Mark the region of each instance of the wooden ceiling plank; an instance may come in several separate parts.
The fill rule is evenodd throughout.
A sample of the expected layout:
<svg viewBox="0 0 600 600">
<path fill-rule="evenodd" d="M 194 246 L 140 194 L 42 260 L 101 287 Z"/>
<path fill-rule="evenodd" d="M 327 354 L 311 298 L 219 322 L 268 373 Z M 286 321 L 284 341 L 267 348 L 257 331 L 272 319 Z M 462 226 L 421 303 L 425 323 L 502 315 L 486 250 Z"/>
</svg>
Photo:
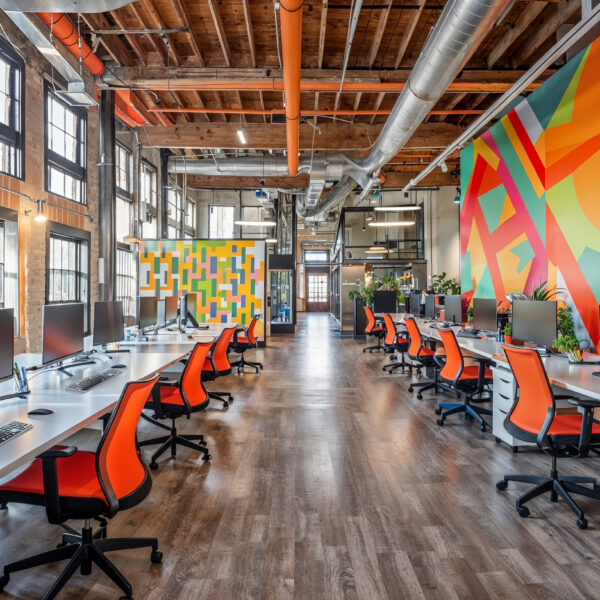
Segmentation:
<svg viewBox="0 0 600 600">
<path fill-rule="evenodd" d="M 145 37 L 147 38 L 162 61 L 164 65 L 167 65 L 167 57 L 164 45 L 162 41 L 158 42 L 152 34 L 146 34 Z M 146 23 L 140 10 L 139 11 L 139 6 L 134 3 L 129 5 L 141 27 L 142 28 L 147 29 L 149 28 Z"/>
<path fill-rule="evenodd" d="M 399 69 L 398 68 L 406 52 L 413 34 L 426 2 L 426 0 L 419 0 L 418 4 L 418 8 L 411 12 L 408 22 L 403 34 L 395 62 L 395 69 Z"/>
<path fill-rule="evenodd" d="M 259 102 L 262 110 L 265 110 L 264 95 L 262 91 L 259 91 Z M 263 115 L 263 119 L 264 123 L 267 123 L 267 116 L 265 115 Z"/>
<path fill-rule="evenodd" d="M 136 36 L 132 34 L 126 34 L 124 37 L 128 42 L 136 55 L 138 60 L 142 66 L 146 66 L 145 54 Z M 127 28 L 118 10 L 114 10 L 109 13 L 115 22 L 119 29 L 125 30 Z"/>
<path fill-rule="evenodd" d="M 228 67 L 231 67 L 231 55 L 229 46 L 216 0 L 208 0 L 208 3 L 220 45 L 224 56 L 225 62 Z"/>
<path fill-rule="evenodd" d="M 374 65 L 386 27 L 391 10 L 393 0 L 388 0 L 387 7 L 381 11 L 373 40 L 369 52 L 367 59 L 367 63 L 370 68 Z"/>
<path fill-rule="evenodd" d="M 251 63 L 252 67 L 256 68 L 256 55 L 254 37 L 250 11 L 249 4 L 249 0 L 242 0 L 245 19 L 245 22 L 249 45 L 250 51 Z"/>
<path fill-rule="evenodd" d="M 118 36 L 111 36 L 110 42 L 105 36 L 99 36 L 100 44 L 117 64 L 127 66 L 134 66 L 136 62 L 121 40 Z M 81 17 L 84 22 L 91 31 L 106 29 L 111 29 L 112 27 L 104 14 L 100 13 L 95 14 L 87 13 L 82 13 Z"/>
<path fill-rule="evenodd" d="M 223 108 L 223 104 L 221 96 L 218 92 L 213 92 L 215 103 L 216 104 L 218 108 Z M 221 117 L 224 122 L 227 122 L 227 117 L 225 114 L 221 114 Z"/>
<path fill-rule="evenodd" d="M 156 29 L 167 29 L 166 25 L 155 6 L 154 3 L 149 0 L 142 0 L 142 4 L 152 20 Z M 167 50 L 169 54 L 171 62 L 175 67 L 180 66 L 180 59 L 175 48 L 172 36 L 166 35 L 164 36 L 168 43 L 168 47 Z M 153 39 L 159 34 L 152 34 L 150 37 Z M 164 44 L 162 37 L 159 43 Z"/>
<path fill-rule="evenodd" d="M 495 65 L 509 49 L 523 34 L 527 29 L 540 14 L 548 4 L 542 1 L 535 1 L 527 3 L 529 4 L 524 8 L 515 22 L 495 45 L 492 49 L 487 59 L 488 68 L 492 69 Z"/>
<path fill-rule="evenodd" d="M 189 31 L 186 35 L 189 43 L 193 51 L 201 66 L 205 66 L 205 61 L 199 45 L 197 37 L 192 28 L 190 14 L 186 5 L 185 0 L 173 0 L 174 7 L 183 26 L 189 29 Z"/>
<path fill-rule="evenodd" d="M 144 90 L 137 90 L 137 94 L 139 95 L 143 102 L 146 108 L 153 107 L 154 103 L 150 93 Z M 168 116 L 163 113 L 151 113 L 156 115 L 157 118 L 163 126 L 168 127 L 172 126 L 173 122 Z"/>
<path fill-rule="evenodd" d="M 385 96 L 385 93 L 379 93 L 375 101 L 374 106 L 374 110 L 379 110 L 380 107 L 383 100 Z M 375 123 L 376 115 L 373 115 L 369 121 L 372 126 Z"/>
<path fill-rule="evenodd" d="M 318 57 L 317 62 L 317 66 L 320 70 L 323 65 L 323 60 L 325 44 L 326 34 L 327 19 L 328 7 L 328 0 L 323 0 L 321 12 L 321 18 L 319 34 Z"/>
<path fill-rule="evenodd" d="M 581 9 L 581 0 L 569 0 L 568 2 L 552 5 L 545 13 L 541 22 L 527 38 L 517 51 L 511 58 L 511 67 L 516 68 L 525 63 L 530 56 L 552 35 L 555 34 L 559 27 L 563 24 Z"/>
</svg>

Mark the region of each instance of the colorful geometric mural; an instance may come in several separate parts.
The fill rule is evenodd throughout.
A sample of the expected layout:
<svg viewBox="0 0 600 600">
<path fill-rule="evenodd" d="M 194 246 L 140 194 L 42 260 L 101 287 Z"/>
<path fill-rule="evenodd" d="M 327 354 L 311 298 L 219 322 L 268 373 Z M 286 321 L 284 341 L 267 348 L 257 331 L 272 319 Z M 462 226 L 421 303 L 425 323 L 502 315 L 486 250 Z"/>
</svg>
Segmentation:
<svg viewBox="0 0 600 600">
<path fill-rule="evenodd" d="M 200 293 L 196 317 L 199 322 L 221 322 L 234 321 L 240 325 L 248 325 L 254 314 L 264 314 L 265 274 L 265 242 L 252 240 L 162 240 L 142 241 L 140 245 L 140 258 L 139 279 L 141 296 L 181 296 L 183 291 Z"/>
<path fill-rule="evenodd" d="M 578 337 L 590 339 L 600 351 L 599 305 L 600 301 L 600 109 L 600 38 L 570 61 L 461 153 L 461 276 L 464 299 L 469 302 L 474 297 L 503 299 L 506 293 L 531 290 L 546 280 L 563 291 L 558 296 L 573 308 Z"/>
</svg>

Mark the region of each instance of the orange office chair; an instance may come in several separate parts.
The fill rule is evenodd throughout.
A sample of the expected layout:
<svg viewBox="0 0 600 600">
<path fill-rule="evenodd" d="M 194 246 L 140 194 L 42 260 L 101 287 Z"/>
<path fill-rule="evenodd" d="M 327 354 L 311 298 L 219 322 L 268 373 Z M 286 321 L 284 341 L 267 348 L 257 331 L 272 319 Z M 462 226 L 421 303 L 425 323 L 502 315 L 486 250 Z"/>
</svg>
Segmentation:
<svg viewBox="0 0 600 600">
<path fill-rule="evenodd" d="M 210 351 L 205 361 L 202 370 L 202 381 L 213 381 L 219 377 L 227 375 L 231 373 L 232 367 L 227 354 L 229 346 L 237 327 L 233 326 L 223 329 L 217 340 L 213 343 Z M 227 392 L 208 391 L 209 398 L 221 401 L 226 408 L 234 399 L 231 393 Z"/>
<path fill-rule="evenodd" d="M 178 434 L 176 426 L 176 420 L 184 415 L 189 419 L 192 413 L 207 409 L 209 402 L 208 395 L 202 382 L 202 367 L 211 347 L 211 342 L 196 344 L 193 349 L 178 380 L 166 378 L 161 378 L 152 391 L 152 398 L 145 403 L 145 409 L 153 410 L 152 418 L 142 412 L 142 418 L 158 427 L 170 431 L 168 435 L 141 441 L 140 446 L 162 444 L 151 457 L 150 468 L 157 469 L 158 465 L 156 461 L 167 449 L 171 448 L 171 456 L 175 458 L 178 444 L 201 452 L 203 460 L 208 462 L 211 458 L 202 434 Z M 171 420 L 170 428 L 159 421 Z"/>
<path fill-rule="evenodd" d="M 107 424 L 96 452 L 80 451 L 74 446 L 55 446 L 38 457 L 23 471 L 0 486 L 0 501 L 45 506 L 48 521 L 52 524 L 62 525 L 69 533 L 63 535 L 63 541 L 58 548 L 6 565 L 0 580 L 0 592 L 6 586 L 12 573 L 34 567 L 65 560 L 69 561 L 44 597 L 48 600 L 55 598 L 78 568 L 83 575 L 90 575 L 94 563 L 121 589 L 127 599 L 132 599 L 132 586 L 107 557 L 106 552 L 129 549 L 151 547 L 151 562 L 160 563 L 162 559 L 156 538 L 106 538 L 106 518 L 112 518 L 120 511 L 136 506 L 150 493 L 152 481 L 146 465 L 142 462 L 136 442 L 136 428 L 145 402 L 158 379 L 156 375 L 146 380 L 127 384 Z M 84 519 L 81 535 L 64 523 L 71 519 Z M 91 518 L 100 521 L 100 530 L 94 534 L 90 522 Z"/>
<path fill-rule="evenodd" d="M 524 441 L 533 442 L 542 450 L 551 455 L 552 459 L 551 473 L 549 477 L 533 475 L 507 475 L 495 485 L 500 490 L 505 490 L 509 481 L 535 484 L 535 486 L 516 500 L 516 509 L 521 517 L 527 517 L 530 513 L 525 503 L 536 497 L 549 492 L 552 501 L 556 502 L 560 495 L 577 516 L 577 526 L 581 529 L 587 528 L 587 522 L 583 512 L 570 495 L 572 493 L 600 500 L 600 491 L 594 478 L 585 477 L 559 476 L 556 463 L 559 456 L 577 456 L 576 450 L 582 431 L 582 414 L 556 415 L 556 399 L 565 399 L 570 397 L 554 395 L 540 356 L 535 349 L 514 347 L 503 344 L 502 346 L 516 380 L 517 388 L 513 405 L 504 421 L 504 427 L 513 436 Z M 590 442 L 595 443 L 600 442 L 600 423 L 591 422 Z M 592 489 L 582 486 L 586 483 L 595 484 Z"/>
<path fill-rule="evenodd" d="M 405 361 L 405 353 L 408 349 L 410 343 L 408 338 L 403 337 L 397 333 L 396 326 L 390 314 L 385 314 L 384 317 L 385 335 L 384 340 L 384 349 L 387 354 L 392 354 L 391 358 L 394 359 L 393 353 L 399 353 L 401 356 L 401 362 L 390 363 L 383 366 L 382 370 L 385 371 L 389 370 L 390 375 L 395 369 L 401 368 L 404 373 L 405 367 L 411 368 Z"/>
<path fill-rule="evenodd" d="M 412 366 L 416 370 L 419 377 L 423 368 L 432 368 L 434 371 L 434 379 L 419 383 L 411 383 L 407 391 L 413 392 L 414 388 L 421 388 L 417 395 L 417 399 L 422 399 L 422 392 L 431 389 L 436 393 L 441 389 L 448 389 L 438 379 L 439 364 L 435 361 L 435 351 L 425 346 L 424 341 L 414 317 L 407 317 L 404 321 L 408 331 L 410 342 L 407 352 L 410 358 L 413 362 Z"/>
<path fill-rule="evenodd" d="M 257 348 L 258 346 L 254 331 L 255 327 L 260 315 L 255 315 L 247 328 L 239 328 L 235 330 L 233 340 L 230 344 L 229 349 L 238 354 L 242 354 L 240 359 L 231 363 L 231 367 L 236 367 L 239 374 L 245 366 L 249 366 L 255 369 L 257 374 L 263 367 L 262 363 L 256 362 L 246 361 L 244 357 L 245 351 L 251 348 Z"/>
<path fill-rule="evenodd" d="M 363 353 L 369 350 L 370 354 L 374 350 L 378 351 L 382 349 L 381 341 L 384 336 L 384 331 L 383 327 L 379 326 L 376 321 L 375 317 L 371 308 L 366 305 L 364 308 L 367 319 L 367 324 L 365 328 L 365 334 L 368 336 L 375 336 L 377 339 L 377 345 L 369 346 L 363 348 Z"/>
<path fill-rule="evenodd" d="M 438 328 L 438 332 L 445 350 L 446 356 L 445 362 L 438 375 L 456 392 L 459 397 L 461 392 L 465 392 L 464 403 L 450 403 L 440 402 L 434 413 L 441 416 L 437 420 L 437 425 L 442 426 L 446 418 L 452 414 L 465 413 L 465 418 L 469 416 L 475 419 L 480 425 L 481 430 L 485 431 L 489 424 L 483 419 L 482 415 L 492 415 L 492 410 L 472 405 L 471 402 L 482 402 L 491 400 L 490 394 L 485 392 L 485 386 L 492 382 L 492 371 L 485 367 L 485 360 L 479 359 L 480 364 L 473 366 L 465 366 L 462 353 L 453 330 Z"/>
</svg>

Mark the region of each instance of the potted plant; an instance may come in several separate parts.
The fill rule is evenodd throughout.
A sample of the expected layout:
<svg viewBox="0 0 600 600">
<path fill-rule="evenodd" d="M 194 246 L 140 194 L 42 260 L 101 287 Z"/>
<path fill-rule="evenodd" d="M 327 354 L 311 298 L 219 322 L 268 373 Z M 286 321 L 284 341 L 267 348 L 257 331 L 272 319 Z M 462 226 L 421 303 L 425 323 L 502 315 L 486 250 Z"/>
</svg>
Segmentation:
<svg viewBox="0 0 600 600">
<path fill-rule="evenodd" d="M 513 343 L 512 336 L 512 324 L 509 320 L 505 325 L 503 331 L 505 341 L 508 345 Z"/>
<path fill-rule="evenodd" d="M 582 358 L 579 340 L 574 335 L 568 334 L 561 334 L 553 341 L 553 347 L 561 352 L 568 354 L 570 362 L 577 363 L 582 362 Z"/>
<path fill-rule="evenodd" d="M 467 310 L 467 322 L 470 328 L 472 326 L 474 318 L 474 308 L 472 304 Z"/>
<path fill-rule="evenodd" d="M 432 292 L 441 296 L 448 295 L 456 295 L 460 294 L 460 284 L 455 278 L 448 278 L 446 271 L 432 276 L 431 292 Z M 439 301 L 443 301 L 441 297 Z"/>
<path fill-rule="evenodd" d="M 559 289 L 555 288 L 549 289 L 547 280 L 532 291 L 529 296 L 530 300 L 535 301 L 548 301 L 555 297 L 559 293 Z"/>
</svg>

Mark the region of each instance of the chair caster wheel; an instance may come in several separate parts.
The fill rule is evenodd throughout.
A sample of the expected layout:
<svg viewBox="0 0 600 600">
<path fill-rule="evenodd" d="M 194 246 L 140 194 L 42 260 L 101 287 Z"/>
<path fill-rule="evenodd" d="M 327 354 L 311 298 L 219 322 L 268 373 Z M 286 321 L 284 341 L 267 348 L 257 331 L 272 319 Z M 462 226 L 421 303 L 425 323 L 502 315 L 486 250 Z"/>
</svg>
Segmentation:
<svg viewBox="0 0 600 600">
<path fill-rule="evenodd" d="M 7 574 L 3 574 L 0 578 L 0 592 L 4 590 L 4 588 L 8 583 L 10 579 L 10 576 Z"/>
<path fill-rule="evenodd" d="M 525 506 L 517 506 L 517 511 L 520 517 L 525 518 L 527 518 L 530 514 L 530 513 L 529 509 Z"/>
<path fill-rule="evenodd" d="M 57 544 L 56 548 L 59 549 L 63 547 L 67 546 L 67 543 L 63 541 L 62 541 Z"/>
<path fill-rule="evenodd" d="M 443 426 L 444 424 L 444 419 L 439 418 L 439 419 L 436 420 L 436 421 L 438 425 L 439 426 Z"/>
<path fill-rule="evenodd" d="M 501 491 L 506 490 L 507 488 L 507 483 L 505 480 L 501 480 L 496 483 L 496 488 Z"/>
<path fill-rule="evenodd" d="M 436 410 L 434 411 L 436 415 L 441 415 L 442 411 L 442 409 L 438 407 L 438 408 L 434 409 Z"/>
<path fill-rule="evenodd" d="M 234 397 L 232 396 L 230 396 L 229 399 L 229 403 L 233 402 L 234 401 Z"/>
<path fill-rule="evenodd" d="M 484 432 L 486 431 L 486 427 L 483 423 L 480 427 L 480 429 L 483 433 Z"/>
<path fill-rule="evenodd" d="M 159 564 L 162 562 L 163 554 L 162 552 L 157 550 L 153 550 L 151 554 L 151 562 L 154 564 Z"/>
<path fill-rule="evenodd" d="M 206 462 L 210 461 L 212 459 L 212 455 L 208 454 L 207 454 L 202 457 L 202 459 L 205 463 Z"/>
<path fill-rule="evenodd" d="M 230 405 L 229 404 L 226 400 L 224 403 L 223 401 L 223 407 L 226 408 Z"/>
<path fill-rule="evenodd" d="M 500 438 L 496 437 L 495 438 L 494 437 L 495 441 L 497 444 L 501 443 L 501 442 Z"/>
<path fill-rule="evenodd" d="M 584 518 L 582 518 L 577 520 L 577 527 L 580 529 L 587 529 L 588 523 L 586 519 Z"/>
<path fill-rule="evenodd" d="M 155 462 L 151 462 L 149 465 L 150 469 L 155 470 L 159 469 L 158 468 L 158 464 Z"/>
<path fill-rule="evenodd" d="M 423 398 L 422 394 L 420 392 L 417 394 L 417 398 L 420 400 L 424 399 Z"/>
<path fill-rule="evenodd" d="M 408 391 L 412 393 L 413 391 L 413 387 L 411 386 L 409 386 Z"/>
<path fill-rule="evenodd" d="M 519 448 L 517 447 L 512 447 L 512 452 L 513 454 L 517 454 L 519 452 Z"/>
<path fill-rule="evenodd" d="M 264 368 L 262 364 L 259 366 L 260 371 L 261 370 Z"/>
<path fill-rule="evenodd" d="M 207 447 L 207 442 L 204 440 L 202 440 L 199 444 L 200 446 Z"/>
</svg>

